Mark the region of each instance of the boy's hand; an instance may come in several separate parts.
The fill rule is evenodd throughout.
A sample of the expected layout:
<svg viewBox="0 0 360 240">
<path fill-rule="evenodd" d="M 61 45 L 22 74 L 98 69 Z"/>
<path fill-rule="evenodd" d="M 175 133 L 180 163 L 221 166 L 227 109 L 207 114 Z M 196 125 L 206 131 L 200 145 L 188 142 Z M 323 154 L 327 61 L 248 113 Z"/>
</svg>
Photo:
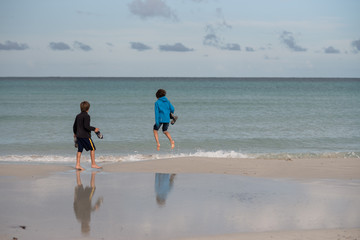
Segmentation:
<svg viewBox="0 0 360 240">
<path fill-rule="evenodd" d="M 95 132 L 99 132 L 100 129 L 99 128 L 95 128 Z"/>
</svg>

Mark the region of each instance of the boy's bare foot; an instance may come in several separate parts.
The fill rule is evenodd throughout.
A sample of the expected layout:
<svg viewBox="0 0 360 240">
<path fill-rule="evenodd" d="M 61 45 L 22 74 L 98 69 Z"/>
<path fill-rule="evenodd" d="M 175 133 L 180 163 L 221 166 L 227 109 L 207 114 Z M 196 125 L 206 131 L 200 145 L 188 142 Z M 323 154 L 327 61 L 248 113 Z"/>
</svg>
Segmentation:
<svg viewBox="0 0 360 240">
<path fill-rule="evenodd" d="M 92 168 L 98 169 L 102 169 L 103 168 L 97 165 L 91 165 Z"/>
<path fill-rule="evenodd" d="M 173 141 L 171 141 L 171 149 L 174 149 L 175 145 L 175 142 Z"/>
<path fill-rule="evenodd" d="M 80 166 L 76 166 L 75 169 L 81 171 L 86 170 L 84 168 Z"/>
<path fill-rule="evenodd" d="M 158 144 L 157 147 L 157 151 L 160 151 L 160 144 Z"/>
</svg>

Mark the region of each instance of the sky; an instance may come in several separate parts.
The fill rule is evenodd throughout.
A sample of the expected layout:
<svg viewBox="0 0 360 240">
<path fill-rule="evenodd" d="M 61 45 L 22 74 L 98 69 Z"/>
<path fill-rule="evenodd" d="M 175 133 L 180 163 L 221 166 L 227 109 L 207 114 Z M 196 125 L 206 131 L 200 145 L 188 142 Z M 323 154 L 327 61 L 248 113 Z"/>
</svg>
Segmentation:
<svg viewBox="0 0 360 240">
<path fill-rule="evenodd" d="M 18 76 L 95 77 L 281 77 L 360 77 L 360 0 L 187 0 L 5 0 L 0 0 L 0 77 Z"/>
</svg>

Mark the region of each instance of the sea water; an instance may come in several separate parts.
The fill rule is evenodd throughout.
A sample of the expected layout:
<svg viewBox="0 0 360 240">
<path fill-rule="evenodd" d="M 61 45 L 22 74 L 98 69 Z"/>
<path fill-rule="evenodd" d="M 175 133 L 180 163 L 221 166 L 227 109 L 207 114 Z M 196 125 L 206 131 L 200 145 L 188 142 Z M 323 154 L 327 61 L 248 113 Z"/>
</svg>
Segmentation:
<svg viewBox="0 0 360 240">
<path fill-rule="evenodd" d="M 98 139 L 95 134 L 92 135 L 96 148 L 97 161 L 130 161 L 187 156 L 249 158 L 298 158 L 321 157 L 360 157 L 360 79 L 264 78 L 98 78 L 0 78 L 0 124 L 1 128 L 0 149 L 0 162 L 73 162 L 76 152 L 74 145 L 72 128 L 75 117 L 80 111 L 79 103 L 85 100 L 90 102 L 91 125 L 99 128 L 105 139 Z M 155 92 L 161 88 L 167 90 L 167 96 L 175 108 L 175 114 L 179 117 L 175 125 L 170 125 L 169 130 L 175 142 L 175 148 L 171 151 L 168 139 L 160 132 L 161 150 L 157 151 L 153 133 Z"/>
</svg>

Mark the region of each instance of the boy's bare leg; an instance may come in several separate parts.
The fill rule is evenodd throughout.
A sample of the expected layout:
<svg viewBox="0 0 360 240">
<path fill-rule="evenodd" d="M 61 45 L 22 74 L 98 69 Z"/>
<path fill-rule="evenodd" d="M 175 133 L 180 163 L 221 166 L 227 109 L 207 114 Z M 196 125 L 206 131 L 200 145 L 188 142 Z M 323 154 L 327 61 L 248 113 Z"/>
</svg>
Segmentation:
<svg viewBox="0 0 360 240">
<path fill-rule="evenodd" d="M 81 167 L 80 162 L 81 155 L 82 153 L 81 152 L 77 152 L 76 160 L 76 164 L 75 169 L 77 170 L 81 170 L 79 171 L 85 170 L 83 169 L 85 168 Z"/>
<path fill-rule="evenodd" d="M 167 136 L 167 137 L 169 140 L 171 144 L 171 148 L 172 150 L 175 146 L 175 143 L 172 139 L 170 133 L 167 131 L 163 133 Z"/>
<path fill-rule="evenodd" d="M 91 150 L 93 151 L 90 151 L 91 163 L 91 167 L 93 168 L 99 169 L 103 168 L 99 166 L 95 163 L 95 150 Z"/>
<path fill-rule="evenodd" d="M 157 130 L 153 130 L 155 139 L 157 144 L 157 151 L 161 150 L 160 149 L 160 145 L 159 141 L 158 132 Z"/>
</svg>

